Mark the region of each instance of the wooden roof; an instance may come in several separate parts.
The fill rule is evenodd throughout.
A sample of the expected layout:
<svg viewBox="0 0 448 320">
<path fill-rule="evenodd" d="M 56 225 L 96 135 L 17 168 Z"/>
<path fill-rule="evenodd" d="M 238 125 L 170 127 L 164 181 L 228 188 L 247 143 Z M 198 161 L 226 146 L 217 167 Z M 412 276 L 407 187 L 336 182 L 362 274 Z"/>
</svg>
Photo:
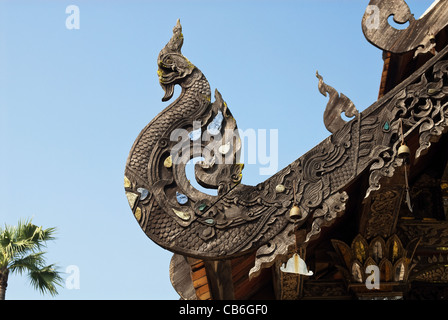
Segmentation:
<svg viewBox="0 0 448 320">
<path fill-rule="evenodd" d="M 427 129 L 414 130 L 419 124 L 408 119 L 401 120 L 405 127 L 404 136 L 412 154 L 407 165 L 400 160 L 390 161 L 398 155 L 394 153 L 378 159 L 389 164 L 378 168 L 378 175 L 372 175 L 372 168 L 363 170 L 344 188 L 349 200 L 345 205 L 344 214 L 322 230 L 317 238 L 309 240 L 306 246 L 299 246 L 305 235 L 296 227 L 296 236 L 300 239 L 298 246 L 288 246 L 287 252 L 259 268 L 258 276 L 250 279 L 249 275 L 260 253 L 254 251 L 232 258 L 216 261 L 190 258 L 179 259 L 180 255 L 175 255 L 172 261 L 184 261 L 171 269 L 173 286 L 184 299 L 347 299 L 379 296 L 393 298 L 399 298 L 406 294 L 408 298 L 420 298 L 428 284 L 448 282 L 445 278 L 441 282 L 433 272 L 448 274 L 440 270 L 448 261 L 448 223 L 446 219 L 448 200 L 448 141 L 443 113 L 434 112 L 420 121 L 431 123 L 432 136 L 421 138 Z M 448 36 L 447 21 L 438 21 L 438 29 L 434 36 L 435 46 L 426 52 L 415 55 L 418 46 L 404 52 L 397 44 L 389 51 L 383 49 L 384 67 L 380 81 L 379 100 L 361 114 L 363 120 L 374 114 L 386 114 L 383 110 L 391 107 L 391 101 L 401 100 L 409 105 L 404 95 L 409 94 L 409 100 L 417 99 L 416 103 L 421 103 L 425 99 L 434 103 L 445 104 L 446 94 L 441 88 L 431 87 L 423 81 L 446 82 L 438 69 L 448 57 Z M 346 257 L 358 255 L 357 246 L 369 248 L 379 243 L 383 246 L 385 264 L 383 277 L 402 260 L 403 277 L 414 280 L 413 288 L 400 277 L 383 279 L 388 285 L 384 285 L 381 293 L 365 290 L 364 280 L 356 284 L 350 269 L 342 262 Z M 278 269 L 297 249 L 315 275 L 309 278 L 294 274 L 283 273 Z M 448 10 L 445 3 L 435 4 L 424 17 L 426 22 L 419 25 L 418 34 L 426 33 L 432 16 L 443 17 Z M 399 4 L 403 5 L 403 1 L 371 1 L 370 5 L 376 5 L 389 12 Z M 410 198 L 413 211 L 409 210 L 406 200 L 405 175 L 409 181 Z M 349 99 L 326 108 L 339 108 L 338 112 L 349 106 Z M 416 89 L 430 92 L 420 96 L 413 93 Z M 395 118 L 389 112 L 388 125 L 392 126 Z M 335 90 L 321 82 L 322 90 Z M 365 252 L 364 263 L 374 257 Z M 397 136 L 389 137 L 390 141 L 398 145 Z M 386 246 L 397 248 L 397 254 Z M 384 132 L 394 129 L 382 127 Z M 430 96 L 439 92 L 438 97 Z M 439 121 L 439 127 L 433 123 Z M 182 280 L 177 280 L 182 273 Z M 190 278 L 184 276 L 189 272 Z M 370 194 L 365 198 L 366 191 Z"/>
</svg>

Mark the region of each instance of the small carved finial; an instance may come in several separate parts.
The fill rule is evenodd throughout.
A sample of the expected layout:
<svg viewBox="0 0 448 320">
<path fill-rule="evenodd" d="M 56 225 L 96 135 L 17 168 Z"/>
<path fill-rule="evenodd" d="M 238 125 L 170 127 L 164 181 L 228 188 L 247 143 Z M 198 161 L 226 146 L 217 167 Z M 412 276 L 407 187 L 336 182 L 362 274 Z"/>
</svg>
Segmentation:
<svg viewBox="0 0 448 320">
<path fill-rule="evenodd" d="M 317 70 L 316 71 L 316 76 L 319 80 L 318 85 L 319 93 L 320 91 L 322 95 L 326 96 L 326 92 L 327 91 L 323 90 L 325 83 L 323 81 L 323 77 L 319 74 Z"/>
<path fill-rule="evenodd" d="M 362 29 L 365 36 L 368 41 L 380 49 L 394 53 L 403 53 L 416 50 L 415 55 L 416 56 L 422 53 L 430 52 L 434 53 L 435 39 L 431 34 L 436 35 L 448 25 L 448 1 L 436 1 L 420 18 L 416 20 L 405 0 L 390 0 L 386 1 L 380 0 L 370 0 L 363 17 L 362 22 Z M 408 27 L 404 29 L 397 29 L 389 23 L 389 17 L 393 17 L 393 21 L 400 24 L 409 23 Z M 424 32 L 429 26 L 431 30 Z"/>
<path fill-rule="evenodd" d="M 183 44 L 183 40 L 182 27 L 180 23 L 180 20 L 178 19 L 176 24 L 173 29 L 173 35 L 163 50 L 167 52 L 181 52 L 181 49 Z"/>
<path fill-rule="evenodd" d="M 331 133 L 335 133 L 337 131 L 345 125 L 346 121 L 342 119 L 341 114 L 343 111 L 347 117 L 352 117 L 357 115 L 358 111 L 352 101 L 342 93 L 340 94 L 332 87 L 328 85 L 323 81 L 323 77 L 316 70 L 316 76 L 319 80 L 318 85 L 319 92 L 326 97 L 328 92 L 330 97 L 325 110 L 324 115 L 324 123 L 326 127 Z"/>
<path fill-rule="evenodd" d="M 434 55 L 438 52 L 435 49 L 436 44 L 436 40 L 435 36 L 433 32 L 428 32 L 424 39 L 423 40 L 419 45 L 415 51 L 414 56 L 414 60 L 419 54 L 423 54 L 429 52 Z"/>
</svg>

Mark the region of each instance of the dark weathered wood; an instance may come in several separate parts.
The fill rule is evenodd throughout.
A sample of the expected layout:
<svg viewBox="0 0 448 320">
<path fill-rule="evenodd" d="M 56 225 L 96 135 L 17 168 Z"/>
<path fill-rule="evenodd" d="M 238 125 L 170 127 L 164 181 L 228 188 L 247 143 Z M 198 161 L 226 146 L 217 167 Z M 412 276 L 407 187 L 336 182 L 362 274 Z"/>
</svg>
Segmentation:
<svg viewBox="0 0 448 320">
<path fill-rule="evenodd" d="M 236 130 L 236 122 L 218 91 L 212 104 L 209 84 L 204 75 L 181 54 L 180 50 L 183 40 L 180 23 L 174 29 L 172 38 L 159 55 L 159 79 L 166 93 L 164 99 L 169 99 L 175 84 L 182 86 L 182 94 L 144 128 L 136 140 L 130 152 L 125 171 L 125 189 L 133 214 L 146 234 L 162 247 L 180 254 L 210 260 L 229 259 L 256 251 L 255 267 L 250 271 L 253 278 L 263 268 L 271 266 L 294 245 L 307 245 L 320 237 L 323 227 L 330 227 L 344 213 L 348 199 L 346 190 L 362 174 L 369 174 L 367 197 L 380 190 L 383 177 L 392 177 L 404 162 L 396 152 L 403 141 L 414 135 L 419 142 L 411 149 L 413 158 L 418 160 L 448 129 L 447 109 L 448 63 L 447 56 L 448 48 L 444 49 L 407 79 L 353 119 L 339 125 L 333 134 L 308 152 L 270 178 L 256 186 L 240 185 L 242 166 L 238 164 L 239 144 L 228 146 L 235 136 L 227 135 L 225 129 Z M 185 163 L 194 156 L 205 153 L 204 161 L 196 166 L 196 176 L 203 185 L 218 189 L 218 196 L 213 196 L 200 192 L 193 187 L 185 176 Z M 181 128 L 189 135 L 181 144 L 188 151 L 181 153 L 172 152 L 180 142 L 171 135 Z M 193 138 L 198 131 L 206 132 L 213 123 L 216 134 L 212 140 Z M 291 219 L 288 213 L 294 204 L 300 208 L 301 215 L 298 220 Z M 215 290 L 220 294 L 223 283 L 218 281 Z M 299 240 L 294 237 L 299 232 L 304 235 Z M 334 111 L 347 109 L 336 105 Z M 230 163 L 223 162 L 229 154 Z M 218 264 L 210 270 L 218 270 Z M 219 123 L 214 122 L 221 116 Z"/>
<path fill-rule="evenodd" d="M 179 295 L 183 300 L 197 300 L 197 296 L 193 284 L 191 276 L 191 270 L 190 263 L 188 263 L 187 258 L 181 255 L 174 254 L 170 262 L 169 272 L 170 274 L 170 279 L 173 287 Z"/>
<path fill-rule="evenodd" d="M 270 269 L 263 269 L 255 279 L 249 280 L 249 271 L 254 264 L 255 258 L 255 253 L 250 254 L 232 259 L 231 263 L 232 267 L 232 278 L 234 287 L 235 299 L 239 300 L 258 299 L 271 299 L 275 297 L 271 286 L 272 280 Z"/>
<path fill-rule="evenodd" d="M 316 71 L 316 76 L 319 80 L 318 84 L 318 88 L 321 94 L 325 96 L 329 95 L 329 100 L 326 107 L 323 118 L 324 118 L 324 123 L 327 129 L 332 133 L 334 133 L 343 127 L 347 122 L 340 115 L 344 112 L 346 117 L 351 118 L 359 115 L 359 113 L 352 101 L 342 93 L 339 94 L 335 89 L 327 84 L 323 81 L 323 77 Z"/>
<path fill-rule="evenodd" d="M 222 260 L 218 261 L 214 261 L 204 261 L 206 268 L 207 277 L 210 288 L 211 294 L 214 300 L 232 300 L 235 298 L 232 277 L 231 261 L 227 260 Z"/>
<path fill-rule="evenodd" d="M 238 164 L 239 142 L 226 146 L 239 138 L 227 132 L 237 129 L 235 121 L 219 93 L 215 93 L 216 102 L 211 103 L 209 85 L 202 73 L 183 56 L 180 51 L 183 39 L 180 24 L 173 29 L 173 37 L 159 55 L 159 79 L 169 99 L 173 85 L 178 84 L 183 88 L 180 97 L 157 116 L 140 134 L 137 138 L 128 158 L 125 175 L 125 189 L 134 215 L 147 235 L 161 246 L 180 254 L 208 259 L 223 259 L 240 255 L 254 250 L 264 245 L 281 248 L 270 241 L 280 234 L 293 234 L 294 229 L 308 221 L 312 224 L 311 229 L 306 241 L 318 235 L 321 226 L 328 225 L 344 210 L 344 203 L 347 199 L 344 192 L 330 192 L 329 184 L 330 176 L 334 173 L 339 185 L 333 185 L 333 190 L 339 189 L 349 176 L 354 176 L 354 162 L 347 162 L 349 149 L 355 147 L 351 142 L 351 125 L 347 125 L 317 148 L 261 184 L 255 187 L 240 184 L 242 165 Z M 185 163 L 199 151 L 206 159 L 196 167 L 196 177 L 204 186 L 218 188 L 218 196 L 213 196 L 200 192 L 192 187 L 185 174 Z M 198 131 L 210 133 L 209 127 L 220 116 L 217 133 L 213 139 L 206 140 L 193 138 Z M 180 142 L 176 139 L 172 140 L 172 135 L 178 128 L 188 132 L 188 137 L 180 147 L 186 147 L 188 152 L 173 152 Z M 301 210 L 300 219 L 290 220 L 288 212 L 296 200 Z M 272 258 L 282 252 L 269 250 Z M 182 202 L 176 200 L 176 195 L 182 194 Z M 195 128 L 197 119 L 201 123 L 199 128 Z M 326 164 L 319 168 L 315 166 L 319 163 Z"/>
<path fill-rule="evenodd" d="M 403 199 L 405 191 L 403 175 L 396 174 L 395 176 L 402 180 L 402 184 L 388 185 L 382 188 L 371 197 L 365 200 L 360 220 L 360 232 L 367 240 L 377 236 L 388 237 L 395 233 L 395 229 Z"/>
<path fill-rule="evenodd" d="M 448 25 L 448 1 L 439 1 L 423 16 L 417 21 L 404 0 L 371 0 L 362 19 L 362 28 L 366 39 L 374 45 L 383 50 L 398 53 L 402 53 L 417 49 L 415 55 L 431 51 L 435 46 L 435 35 L 446 26 Z M 388 18 L 393 15 L 394 22 L 402 24 L 409 22 L 409 26 L 406 29 L 400 30 L 393 27 L 389 24 Z"/>
</svg>

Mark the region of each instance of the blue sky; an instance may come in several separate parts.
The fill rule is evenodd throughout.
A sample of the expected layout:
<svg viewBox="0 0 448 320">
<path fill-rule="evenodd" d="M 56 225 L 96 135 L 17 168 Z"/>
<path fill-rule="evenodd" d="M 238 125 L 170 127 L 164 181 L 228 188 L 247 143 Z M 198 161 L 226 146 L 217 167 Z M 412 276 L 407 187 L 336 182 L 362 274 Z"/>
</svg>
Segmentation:
<svg viewBox="0 0 448 320">
<path fill-rule="evenodd" d="M 171 102 L 160 102 L 163 95 L 156 73 L 158 53 L 170 38 L 177 19 L 181 20 L 184 37 L 183 54 L 205 74 L 213 90 L 218 88 L 242 130 L 278 129 L 278 171 L 329 136 L 321 118 L 328 100 L 317 91 L 316 69 L 324 78 L 325 82 L 347 95 L 361 112 L 377 100 L 382 66 L 381 51 L 368 43 L 362 34 L 361 21 L 368 0 L 241 1 L 136 1 L 82 1 L 0 0 L 0 224 L 16 224 L 19 219 L 32 217 L 35 224 L 58 229 L 57 240 L 48 243 L 47 263 L 57 263 L 61 272 L 73 264 L 79 268 L 80 289 L 59 288 L 58 299 L 179 299 L 169 280 L 169 264 L 172 254 L 154 244 L 141 230 L 131 213 L 123 189 L 124 165 L 134 140 L 147 123 Z M 33 290 L 25 276 L 10 276 L 6 299 L 52 299 Z M 242 183 L 254 185 L 269 178 L 258 173 L 262 164 L 245 165 Z M 80 9 L 80 29 L 67 30 L 65 8 L 74 4 Z M 407 1 L 417 19 L 430 5 L 432 0 Z"/>
</svg>

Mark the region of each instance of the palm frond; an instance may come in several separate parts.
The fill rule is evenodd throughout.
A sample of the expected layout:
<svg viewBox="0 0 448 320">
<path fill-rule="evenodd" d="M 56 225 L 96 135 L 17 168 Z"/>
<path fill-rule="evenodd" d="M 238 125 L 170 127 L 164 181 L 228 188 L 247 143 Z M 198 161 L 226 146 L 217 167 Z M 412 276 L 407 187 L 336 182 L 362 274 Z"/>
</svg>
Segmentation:
<svg viewBox="0 0 448 320">
<path fill-rule="evenodd" d="M 46 266 L 39 269 L 32 270 L 29 274 L 30 281 L 32 286 L 37 290 L 38 290 L 43 294 L 48 293 L 54 296 L 58 293 L 56 286 L 62 286 L 62 278 L 59 272 L 55 270 L 53 263 L 52 265 Z"/>
<path fill-rule="evenodd" d="M 57 228 L 53 227 L 52 227 L 45 229 L 41 230 L 40 236 L 42 241 L 47 241 L 54 240 L 56 239 L 54 235 L 56 234 L 57 230 Z"/>
<path fill-rule="evenodd" d="M 24 239 L 20 240 L 12 241 L 5 249 L 5 251 L 9 257 L 18 257 L 27 253 L 31 251 L 31 252 L 36 250 L 37 248 L 35 243 L 29 239 Z"/>
<path fill-rule="evenodd" d="M 4 248 L 8 247 L 12 242 L 14 238 L 14 227 L 5 225 L 5 228 L 0 230 L 0 247 L 4 252 Z"/>
<path fill-rule="evenodd" d="M 54 265 L 45 266 L 44 252 L 39 250 L 46 245 L 47 240 L 54 240 L 55 228 L 44 229 L 35 225 L 29 219 L 19 221 L 17 226 L 11 226 L 5 225 L 5 227 L 0 229 L 0 269 L 5 269 L 12 272 L 20 274 L 27 272 L 32 286 L 37 289 L 42 293 L 49 293 L 54 296 L 58 293 L 56 287 L 61 285 L 62 279 L 59 272 L 55 269 Z"/>
<path fill-rule="evenodd" d="M 37 249 L 39 249 L 44 246 L 46 241 L 53 240 L 55 239 L 54 234 L 57 228 L 52 228 L 44 229 L 33 224 L 32 224 L 31 220 L 26 220 L 22 221 L 19 221 L 16 234 L 17 240 L 25 240 L 30 241 L 34 243 Z"/>
<path fill-rule="evenodd" d="M 22 256 L 30 252 L 36 252 L 46 245 L 46 241 L 53 240 L 55 239 L 54 235 L 57 228 L 52 228 L 44 229 L 31 223 L 31 220 L 19 220 L 17 227 L 11 226 L 5 226 L 5 228 L 0 230 L 0 251 L 11 260 L 18 256 Z"/>
<path fill-rule="evenodd" d="M 45 252 L 38 252 L 36 253 L 32 253 L 19 259 L 15 259 L 10 265 L 9 268 L 11 272 L 17 273 L 21 275 L 23 272 L 28 271 L 38 270 L 40 266 L 44 265 L 45 261 L 44 256 Z"/>
</svg>

